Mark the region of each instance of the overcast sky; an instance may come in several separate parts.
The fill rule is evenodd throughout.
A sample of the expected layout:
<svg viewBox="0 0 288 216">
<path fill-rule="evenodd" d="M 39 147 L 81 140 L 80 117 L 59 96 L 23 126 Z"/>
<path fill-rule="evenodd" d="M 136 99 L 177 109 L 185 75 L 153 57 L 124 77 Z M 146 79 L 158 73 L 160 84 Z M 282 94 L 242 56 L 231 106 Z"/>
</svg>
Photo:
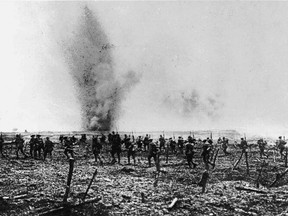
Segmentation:
<svg viewBox="0 0 288 216">
<path fill-rule="evenodd" d="M 137 131 L 146 130 L 186 130 L 209 129 L 237 129 L 254 133 L 269 134 L 281 133 L 283 135 L 288 132 L 288 24 L 288 2 L 209 2 L 48 2 L 0 3 L 1 48 L 0 53 L 1 60 L 0 67 L 1 74 L 0 95 L 2 103 L 0 109 L 0 130 L 9 131 L 14 128 L 32 130 L 81 130 L 81 113 L 74 82 L 71 76 L 62 51 L 62 45 L 74 31 L 86 5 L 94 12 L 113 46 L 114 69 L 118 77 L 131 70 L 141 76 L 140 82 L 132 88 L 121 104 L 121 113 L 116 125 L 119 130 Z"/>
</svg>

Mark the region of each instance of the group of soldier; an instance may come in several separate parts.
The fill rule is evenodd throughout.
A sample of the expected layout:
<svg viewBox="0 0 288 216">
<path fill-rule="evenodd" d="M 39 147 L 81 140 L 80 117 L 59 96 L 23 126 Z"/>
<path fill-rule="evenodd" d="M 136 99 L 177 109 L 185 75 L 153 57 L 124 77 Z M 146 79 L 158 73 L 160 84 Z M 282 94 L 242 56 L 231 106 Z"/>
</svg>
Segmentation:
<svg viewBox="0 0 288 216">
<path fill-rule="evenodd" d="M 93 135 L 92 140 L 92 152 L 95 158 L 95 161 L 103 164 L 104 157 L 102 153 L 104 148 L 111 153 L 112 164 L 121 162 L 121 158 L 122 152 L 126 152 L 128 164 L 130 164 L 132 158 L 135 165 L 137 152 L 145 152 L 150 167 L 151 165 L 151 159 L 154 159 L 155 164 L 159 159 L 160 155 L 164 155 L 167 164 L 169 155 L 174 154 L 179 154 L 185 156 L 189 167 L 194 168 L 198 165 L 194 161 L 196 151 L 196 147 L 202 149 L 201 156 L 206 167 L 212 166 L 214 169 L 215 163 L 212 159 L 216 149 L 220 149 L 213 143 L 213 139 L 208 137 L 203 140 L 199 139 L 197 140 L 192 136 L 188 136 L 187 140 L 184 140 L 180 135 L 177 140 L 171 137 L 167 140 L 164 135 L 160 135 L 159 139 L 153 140 L 149 135 L 136 137 L 126 134 L 122 137 L 113 131 L 107 137 L 103 134 L 99 135 Z M 30 156 L 27 155 L 24 150 L 24 140 L 20 134 L 17 134 L 13 142 L 16 146 L 16 157 L 19 158 L 19 152 L 21 152 L 25 158 L 29 157 L 37 159 L 43 159 L 45 160 L 48 155 L 52 158 L 52 152 L 55 144 L 47 136 L 44 141 L 40 135 L 32 135 L 28 143 L 30 150 Z M 73 147 L 78 140 L 75 136 L 70 137 L 60 135 L 59 140 L 64 148 L 64 155 L 68 158 L 74 158 L 75 153 Z M 224 137 L 217 139 L 217 146 L 220 146 L 226 156 L 230 154 L 227 150 L 229 145 L 229 140 Z M 260 138 L 257 142 L 260 151 L 260 159 L 264 156 L 269 157 L 265 152 L 267 146 L 267 142 Z M 247 150 L 249 147 L 245 138 L 241 138 L 241 143 L 238 145 L 242 151 L 242 152 L 239 162 L 243 154 L 247 160 Z M 276 144 L 282 158 L 284 155 L 286 141 L 279 137 Z M 0 153 L 4 158 L 3 149 L 4 140 L 1 133 L 0 140 Z M 87 139 L 85 134 L 83 134 L 79 142 L 87 145 Z"/>
<path fill-rule="evenodd" d="M 30 157 L 35 159 L 39 159 L 43 158 L 45 160 L 48 154 L 51 158 L 52 157 L 52 153 L 54 145 L 55 144 L 51 141 L 50 140 L 47 136 L 44 142 L 40 135 L 32 135 L 28 144 L 30 148 L 29 153 L 31 154 L 29 155 L 26 154 L 24 148 L 26 148 L 25 143 L 25 141 L 21 135 L 22 134 L 16 134 L 15 139 L 10 143 L 8 144 L 13 145 L 13 143 L 16 147 L 16 158 L 19 159 L 19 152 L 26 158 Z M 4 140 L 2 135 L 1 133 L 0 142 L 0 153 L 2 157 L 6 157 L 3 152 L 3 148 Z"/>
<path fill-rule="evenodd" d="M 202 151 L 201 155 L 204 163 L 207 165 L 209 164 L 214 167 L 216 164 L 211 162 L 211 153 L 214 147 L 212 139 L 208 137 L 207 139 L 201 140 L 196 140 L 193 136 L 188 136 L 188 140 L 184 140 L 183 137 L 179 136 L 177 141 L 173 138 L 165 139 L 164 135 L 160 135 L 159 139 L 153 141 L 153 140 L 147 133 L 145 137 L 139 136 L 135 139 L 135 137 L 130 135 L 125 134 L 122 139 L 118 133 L 113 132 L 108 135 L 108 142 L 106 142 L 106 136 L 102 134 L 101 136 L 93 136 L 92 141 L 92 151 L 95 157 L 96 162 L 99 160 L 101 164 L 103 163 L 101 155 L 104 146 L 110 146 L 110 151 L 112 160 L 111 163 L 113 164 L 117 162 L 120 163 L 121 161 L 121 153 L 126 152 L 128 164 L 131 164 L 131 157 L 135 165 L 136 161 L 136 152 L 145 152 L 146 154 L 149 166 L 151 166 L 151 160 L 154 159 L 155 164 L 159 159 L 159 155 L 164 155 L 167 163 L 170 154 L 178 154 L 185 155 L 187 160 L 188 165 L 192 168 L 198 165 L 193 161 L 195 153 L 195 145 L 200 142 L 202 146 Z M 228 144 L 228 139 L 224 137 L 218 139 L 218 144 L 222 145 L 223 152 L 227 155 L 230 154 L 227 152 Z M 116 162 L 115 153 L 117 156 L 117 160 Z"/>
</svg>

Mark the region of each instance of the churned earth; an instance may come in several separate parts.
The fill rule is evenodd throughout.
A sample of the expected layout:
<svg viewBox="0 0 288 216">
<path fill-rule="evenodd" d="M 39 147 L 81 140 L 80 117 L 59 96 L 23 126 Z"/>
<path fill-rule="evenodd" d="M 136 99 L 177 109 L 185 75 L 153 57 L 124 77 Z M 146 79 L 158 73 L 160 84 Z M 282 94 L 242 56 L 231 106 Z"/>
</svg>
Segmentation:
<svg viewBox="0 0 288 216">
<path fill-rule="evenodd" d="M 146 152 L 138 153 L 135 165 L 127 165 L 126 152 L 123 152 L 121 164 L 110 165 L 111 158 L 107 148 L 104 149 L 104 165 L 96 164 L 91 154 L 90 146 L 75 146 L 76 153 L 70 193 L 68 200 L 69 204 L 75 205 L 80 203 L 96 168 L 97 174 L 87 195 L 85 200 L 92 200 L 98 198 L 95 202 L 77 206 L 65 211 L 54 212 L 46 215 L 288 215 L 288 175 L 281 178 L 273 187 L 269 187 L 275 179 L 277 173 L 283 173 L 286 169 L 284 162 L 278 155 L 273 156 L 273 152 L 269 151 L 269 157 L 264 159 L 259 158 L 258 148 L 254 147 L 249 151 L 249 176 L 246 172 L 246 166 L 243 158 L 236 169 L 232 170 L 233 164 L 239 159 L 241 152 L 232 144 L 228 149 L 231 154 L 226 157 L 220 149 L 215 168 L 209 170 L 209 178 L 206 192 L 201 194 L 202 188 L 197 185 L 204 171 L 204 166 L 200 157 L 201 151 L 200 146 L 197 150 L 195 161 L 199 164 L 195 169 L 189 169 L 186 163 L 184 155 L 170 155 L 168 163 L 165 162 L 164 155 L 160 157 L 161 172 L 157 178 L 156 166 L 148 167 Z M 69 161 L 63 156 L 63 146 L 56 144 L 53 157 L 46 160 L 22 159 L 16 160 L 14 153 L 7 159 L 0 158 L 0 215 L 42 215 L 49 210 L 60 208 L 62 204 L 69 167 Z M 241 190 L 241 188 L 252 189 L 252 191 Z M 259 178 L 259 172 L 262 168 L 261 176 Z M 170 205 L 174 200 L 174 206 Z"/>
</svg>

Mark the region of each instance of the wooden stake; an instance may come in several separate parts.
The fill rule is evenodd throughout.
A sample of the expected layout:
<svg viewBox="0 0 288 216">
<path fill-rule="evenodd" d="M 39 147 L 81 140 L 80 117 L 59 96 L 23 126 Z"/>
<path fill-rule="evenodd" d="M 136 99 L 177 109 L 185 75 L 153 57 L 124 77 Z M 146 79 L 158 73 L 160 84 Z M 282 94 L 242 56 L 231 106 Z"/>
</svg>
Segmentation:
<svg viewBox="0 0 288 216">
<path fill-rule="evenodd" d="M 247 152 L 245 152 L 245 155 L 246 167 L 247 174 L 249 175 L 249 169 L 248 156 Z"/>
<path fill-rule="evenodd" d="M 213 161 L 213 165 L 215 168 L 215 163 L 218 155 L 219 149 L 219 147 L 216 151 L 216 153 Z"/>
<path fill-rule="evenodd" d="M 259 171 L 258 176 L 256 180 L 256 187 L 259 188 L 259 182 L 263 169 L 265 162 L 265 160 L 263 160 L 261 167 Z"/>
<path fill-rule="evenodd" d="M 67 181 L 66 190 L 64 195 L 63 202 L 65 204 L 67 204 L 67 199 L 69 194 L 71 181 L 72 179 L 73 170 L 74 166 L 74 161 L 76 161 L 72 158 L 70 158 L 69 161 L 69 171 Z"/>
<path fill-rule="evenodd" d="M 285 149 L 285 167 L 287 167 L 287 158 L 288 154 L 287 147 Z"/>
<path fill-rule="evenodd" d="M 235 169 L 242 158 L 243 154 L 243 150 L 240 157 L 233 167 L 233 169 Z"/>
<path fill-rule="evenodd" d="M 95 169 L 95 170 L 89 184 L 85 193 L 82 200 L 83 202 L 85 200 L 86 196 L 87 195 L 90 188 L 94 179 L 97 174 L 97 169 Z"/>
<path fill-rule="evenodd" d="M 205 191 L 208 179 L 209 179 L 209 174 L 207 170 L 204 172 L 203 171 L 202 177 L 199 183 L 198 182 L 198 186 L 202 186 L 202 193 L 205 193 Z"/>
<path fill-rule="evenodd" d="M 286 169 L 282 174 L 278 174 L 276 175 L 276 179 L 274 181 L 270 186 L 271 187 L 273 187 L 277 182 L 278 181 L 283 177 L 284 177 L 284 176 L 288 171 L 288 169 Z"/>
</svg>

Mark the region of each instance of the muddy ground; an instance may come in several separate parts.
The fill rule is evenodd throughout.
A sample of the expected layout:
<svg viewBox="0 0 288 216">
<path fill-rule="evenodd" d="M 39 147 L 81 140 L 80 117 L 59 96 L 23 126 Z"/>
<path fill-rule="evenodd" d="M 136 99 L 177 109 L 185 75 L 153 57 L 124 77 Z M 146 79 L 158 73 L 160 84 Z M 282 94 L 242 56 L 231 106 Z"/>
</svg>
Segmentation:
<svg viewBox="0 0 288 216">
<path fill-rule="evenodd" d="M 192 215 L 287 215 L 288 205 L 288 174 L 278 181 L 274 187 L 269 187 L 276 177 L 276 173 L 283 173 L 286 169 L 283 161 L 278 154 L 274 162 L 273 151 L 269 151 L 269 158 L 259 159 L 258 149 L 254 147 L 249 152 L 250 175 L 246 174 L 246 166 L 243 158 L 236 170 L 232 170 L 233 164 L 238 160 L 241 151 L 232 145 L 228 149 L 231 154 L 226 157 L 220 149 L 215 168 L 209 170 L 210 177 L 208 183 L 207 190 L 203 195 L 201 192 L 202 188 L 197 185 L 205 168 L 200 156 L 200 150 L 198 148 L 195 161 L 200 165 L 193 169 L 189 169 L 182 154 L 170 155 L 169 162 L 165 163 L 164 156 L 161 156 L 161 172 L 158 182 L 155 182 L 156 170 L 155 166 L 149 168 L 145 153 L 138 154 L 136 165 L 128 165 L 127 160 L 123 151 L 121 164 L 110 165 L 111 158 L 107 150 L 103 153 L 105 157 L 104 166 L 95 163 L 89 149 L 88 154 L 85 158 L 87 148 L 84 146 L 77 146 L 71 188 L 68 201 L 71 204 L 81 203 L 81 199 L 96 168 L 98 172 L 85 200 L 99 197 L 100 201 L 72 208 L 68 212 L 60 211 L 49 215 Z M 6 147 L 5 153 L 11 153 L 8 159 L 0 158 L 0 215 L 40 215 L 44 212 L 57 208 L 62 205 L 70 162 L 63 156 L 63 148 L 59 143 L 55 148 L 53 157 L 46 160 L 22 159 L 16 160 L 14 151 Z M 236 187 L 253 188 L 260 192 L 236 191 Z M 259 179 L 259 189 L 256 182 L 261 166 L 263 171 Z M 178 200 L 172 208 L 168 207 L 176 197 Z M 29 153 L 29 147 L 25 151 Z"/>
</svg>

